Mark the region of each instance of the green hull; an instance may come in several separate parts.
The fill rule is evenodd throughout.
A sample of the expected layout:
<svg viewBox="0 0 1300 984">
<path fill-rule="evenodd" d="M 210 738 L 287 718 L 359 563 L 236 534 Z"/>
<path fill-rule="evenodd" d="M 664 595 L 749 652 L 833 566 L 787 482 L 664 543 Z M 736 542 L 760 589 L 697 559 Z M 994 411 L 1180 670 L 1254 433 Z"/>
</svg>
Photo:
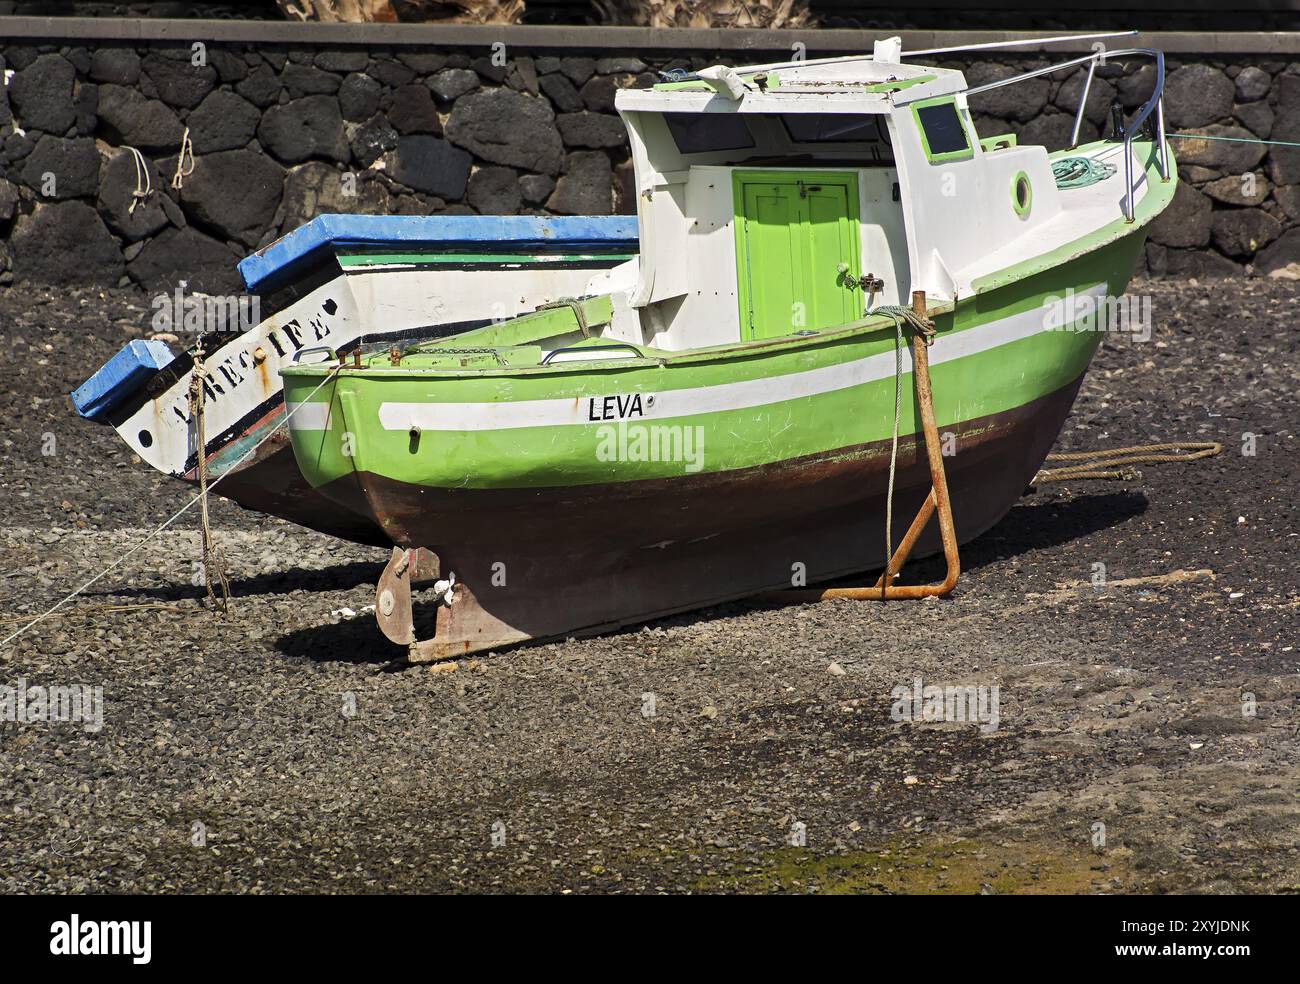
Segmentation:
<svg viewBox="0 0 1300 984">
<path fill-rule="evenodd" d="M 345 369 L 322 386 L 325 375 L 319 368 L 285 370 L 287 402 L 329 405 L 328 429 L 315 429 L 304 420 L 292 429 L 295 453 L 308 482 L 319 488 L 356 472 L 374 473 L 415 487 L 465 489 L 574 487 L 733 471 L 809 456 L 843 453 L 890 438 L 895 418 L 894 331 L 889 319 L 875 318 L 862 325 L 795 338 L 677 354 L 648 352 L 645 358 L 519 368 L 443 369 L 435 356 L 408 355 L 400 368 Z M 1102 335 L 1097 331 L 1042 330 L 1028 323 L 1041 319 L 1047 295 L 1121 295 L 1143 239 L 1137 234 L 1072 263 L 965 301 L 935 320 L 939 329 L 932 372 L 939 428 L 1005 412 L 1060 389 L 1083 373 Z M 911 435 L 918 430 L 908 353 L 904 345 L 900 434 Z M 474 345 L 473 334 L 460 338 L 458 347 Z M 857 374 L 863 382 L 843 386 Z"/>
</svg>

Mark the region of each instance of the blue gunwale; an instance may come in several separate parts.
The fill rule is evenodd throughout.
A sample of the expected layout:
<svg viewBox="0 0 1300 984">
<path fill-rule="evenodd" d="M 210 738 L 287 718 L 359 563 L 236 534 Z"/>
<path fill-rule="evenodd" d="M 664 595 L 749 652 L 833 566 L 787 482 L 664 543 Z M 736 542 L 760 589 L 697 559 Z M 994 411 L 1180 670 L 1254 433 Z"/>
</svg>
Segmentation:
<svg viewBox="0 0 1300 984">
<path fill-rule="evenodd" d="M 319 255 L 341 249 L 364 247 L 432 247 L 447 251 L 478 251 L 555 250 L 634 251 L 639 247 L 636 216 L 580 216 L 570 217 L 450 215 L 422 216 L 329 214 L 317 217 L 241 261 L 237 267 L 249 291 L 267 290 L 291 278 Z"/>
</svg>

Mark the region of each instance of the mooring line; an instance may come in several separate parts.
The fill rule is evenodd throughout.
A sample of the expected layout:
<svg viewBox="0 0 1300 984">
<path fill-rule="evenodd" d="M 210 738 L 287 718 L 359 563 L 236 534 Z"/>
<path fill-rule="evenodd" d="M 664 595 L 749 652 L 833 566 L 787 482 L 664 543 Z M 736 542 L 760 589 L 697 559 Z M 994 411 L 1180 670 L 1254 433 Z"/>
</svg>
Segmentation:
<svg viewBox="0 0 1300 984">
<path fill-rule="evenodd" d="M 0 646 L 5 646 L 25 633 L 30 629 L 52 615 L 63 606 L 123 564 L 128 559 L 170 526 L 196 504 L 286 424 L 294 413 L 331 380 L 343 366 L 334 367 L 319 385 L 292 409 L 286 409 L 284 418 L 219 476 L 189 502 L 113 563 L 45 611 L 2 640 Z M 201 457 L 206 451 L 201 446 L 197 451 Z"/>
<path fill-rule="evenodd" d="M 891 579 L 891 567 L 893 555 L 892 532 L 892 510 L 895 484 L 901 410 L 902 378 L 902 357 L 903 327 L 904 321 L 917 333 L 925 337 L 928 343 L 934 332 L 932 324 L 911 309 L 900 305 L 887 305 L 874 309 L 872 313 L 884 314 L 893 320 L 895 331 L 895 399 L 890 462 L 886 500 L 885 531 L 885 544 L 886 570 L 882 576 L 881 597 L 885 599 Z"/>
<path fill-rule="evenodd" d="M 1300 142 L 1266 140 L 1255 138 L 1242 138 L 1196 134 L 1168 133 L 1165 138 L 1174 137 L 1178 138 L 1254 144 L 1300 148 Z"/>
<path fill-rule="evenodd" d="M 186 613 L 198 610 L 165 603 L 142 603 L 140 604 L 118 604 L 84 605 L 70 612 L 59 613 L 61 617 L 84 616 L 92 616 L 98 614 L 115 614 L 123 612 L 142 611 L 168 611 L 180 613 Z M 0 617 L 0 625 L 16 624 L 28 620 L 31 616 Z"/>
<path fill-rule="evenodd" d="M 1106 450 L 1049 454 L 1045 460 L 1076 463 L 1057 468 L 1044 468 L 1032 479 L 1032 484 L 1089 479 L 1115 479 L 1133 481 L 1141 476 L 1132 465 L 1145 463 L 1188 462 L 1216 456 L 1222 451 L 1220 442 L 1167 442 L 1156 444 L 1124 447 Z"/>
</svg>

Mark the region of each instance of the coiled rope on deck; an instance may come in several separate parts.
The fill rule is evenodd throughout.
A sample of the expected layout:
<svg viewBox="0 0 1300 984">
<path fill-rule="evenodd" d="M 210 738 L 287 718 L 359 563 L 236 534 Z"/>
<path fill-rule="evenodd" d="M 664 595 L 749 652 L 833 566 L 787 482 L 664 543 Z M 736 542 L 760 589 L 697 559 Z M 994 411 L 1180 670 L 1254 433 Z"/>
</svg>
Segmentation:
<svg viewBox="0 0 1300 984">
<path fill-rule="evenodd" d="M 1056 186 L 1061 189 L 1069 189 L 1086 187 L 1100 182 L 1114 175 L 1117 169 L 1114 165 L 1083 156 L 1061 158 L 1051 163 Z"/>
<path fill-rule="evenodd" d="M 1100 451 L 1054 453 L 1047 456 L 1046 461 L 1077 462 L 1060 468 L 1041 469 L 1033 480 L 1033 484 L 1071 480 L 1100 479 L 1133 480 L 1141 476 L 1132 466 L 1144 463 L 1187 462 L 1216 456 L 1222 451 L 1222 445 L 1217 442 L 1169 442 L 1125 447 Z"/>
</svg>

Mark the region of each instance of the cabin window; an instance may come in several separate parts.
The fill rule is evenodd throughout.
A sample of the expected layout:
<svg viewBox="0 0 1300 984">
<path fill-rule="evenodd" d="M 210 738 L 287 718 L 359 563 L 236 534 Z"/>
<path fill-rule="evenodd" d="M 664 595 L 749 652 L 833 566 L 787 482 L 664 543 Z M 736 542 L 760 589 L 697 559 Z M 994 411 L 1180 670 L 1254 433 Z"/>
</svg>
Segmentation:
<svg viewBox="0 0 1300 984">
<path fill-rule="evenodd" d="M 664 118 L 680 152 L 684 154 L 705 153 L 750 148 L 756 145 L 742 117 L 736 114 L 708 113 L 663 113 Z"/>
<path fill-rule="evenodd" d="M 790 142 L 797 145 L 815 144 L 828 145 L 854 145 L 852 155 L 862 163 L 890 164 L 894 160 L 887 124 L 880 114 L 816 113 L 791 113 L 767 118 L 779 120 Z"/>
<path fill-rule="evenodd" d="M 954 100 L 949 97 L 933 100 L 925 100 L 912 104 L 912 110 L 927 157 L 932 163 L 965 159 L 973 156 L 973 150 Z"/>
<path fill-rule="evenodd" d="M 879 127 L 879 116 L 871 114 L 842 114 L 801 113 L 797 114 L 784 114 L 779 117 L 792 141 L 798 143 L 829 143 L 880 142 L 886 140 Z"/>
</svg>

